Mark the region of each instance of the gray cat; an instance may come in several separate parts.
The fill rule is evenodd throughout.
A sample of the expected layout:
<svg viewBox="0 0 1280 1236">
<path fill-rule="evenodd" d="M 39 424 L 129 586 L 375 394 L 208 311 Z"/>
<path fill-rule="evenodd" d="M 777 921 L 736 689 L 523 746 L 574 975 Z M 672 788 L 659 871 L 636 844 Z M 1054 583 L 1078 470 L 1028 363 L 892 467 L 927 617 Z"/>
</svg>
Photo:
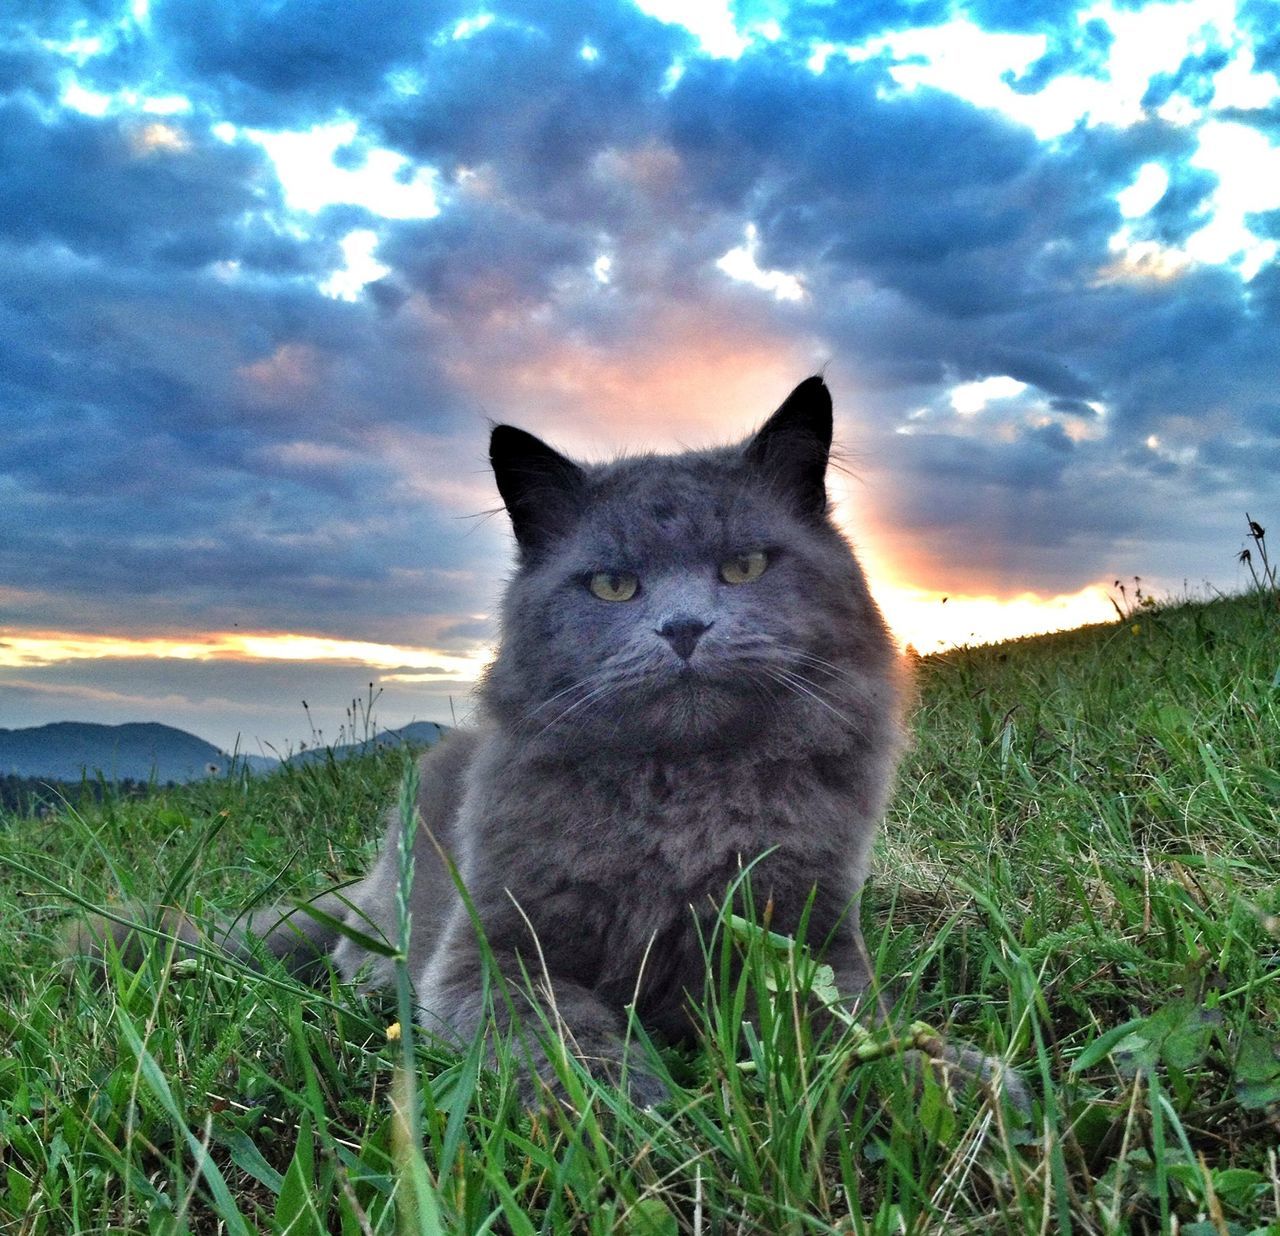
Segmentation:
<svg viewBox="0 0 1280 1236">
<path fill-rule="evenodd" d="M 625 1007 L 633 1003 L 644 1028 L 671 1042 L 691 1035 L 688 1001 L 704 990 L 704 948 L 728 888 L 750 863 L 756 904 L 772 903 L 772 928 L 791 934 L 809 905 L 808 939 L 823 942 L 841 993 L 860 997 L 872 983 L 856 914 L 876 826 L 884 810 L 902 743 L 903 682 L 898 656 L 851 549 L 829 517 L 825 480 L 832 430 L 832 403 L 822 377 L 803 381 L 752 438 L 733 447 L 580 466 L 518 428 L 495 427 L 489 457 L 518 545 L 518 566 L 503 603 L 500 651 L 480 690 L 480 725 L 452 735 L 422 759 L 409 967 L 423 1026 L 465 1043 L 508 1008 L 502 998 L 488 1001 L 476 930 L 439 852 L 455 863 L 498 967 L 524 999 L 538 1004 L 588 1070 L 614 1081 L 624 1074 L 636 1100 L 655 1104 L 664 1088 L 624 1055 Z M 297 972 L 328 956 L 344 978 L 389 985 L 391 964 L 313 920 L 266 910 L 249 925 Z M 397 821 L 370 876 L 324 908 L 365 932 L 372 926 L 396 938 Z M 539 1056 L 532 1071 L 548 1081 L 551 1061 Z"/>
<path fill-rule="evenodd" d="M 832 401 L 820 376 L 803 381 L 756 435 L 740 446 L 582 467 L 521 430 L 501 425 L 492 432 L 490 460 L 517 539 L 519 563 L 503 604 L 500 651 L 480 691 L 481 726 L 452 736 L 422 760 L 410 961 L 423 1025 L 467 1042 L 503 1002 L 486 1004 L 477 933 L 432 840 L 454 860 L 499 968 L 515 984 L 525 971 L 549 985 L 571 1049 L 595 1072 L 612 1077 L 623 1071 L 624 1007 L 634 1001 L 642 1025 L 670 1042 L 690 1035 L 687 1001 L 703 991 L 703 945 L 730 885 L 752 861 L 755 897 L 772 902 L 774 930 L 793 932 L 816 887 L 807 932 L 826 946 L 841 992 L 856 997 L 870 982 L 856 912 L 876 825 L 884 809 L 902 740 L 900 660 L 849 546 L 829 518 L 824 478 L 832 435 Z M 350 896 L 352 910 L 395 938 L 396 823 L 372 874 Z M 331 951 L 343 977 L 354 977 L 371 959 L 345 937 Z M 659 1084 L 629 1064 L 628 1085 L 641 1102 L 660 1099 Z M 373 983 L 390 981 L 389 962 L 375 960 Z M 327 944 L 313 928 L 308 945 Z"/>
</svg>

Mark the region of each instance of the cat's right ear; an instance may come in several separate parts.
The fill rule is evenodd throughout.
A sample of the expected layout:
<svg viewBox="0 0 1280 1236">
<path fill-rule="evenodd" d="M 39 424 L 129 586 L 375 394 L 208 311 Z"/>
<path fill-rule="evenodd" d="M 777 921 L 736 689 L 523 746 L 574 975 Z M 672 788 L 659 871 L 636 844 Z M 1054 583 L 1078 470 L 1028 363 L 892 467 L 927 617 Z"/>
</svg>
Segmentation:
<svg viewBox="0 0 1280 1236">
<path fill-rule="evenodd" d="M 498 425 L 491 431 L 490 460 L 501 497 L 510 516 L 517 543 L 524 554 L 534 556 L 573 522 L 581 508 L 585 477 L 581 468 L 528 432 L 506 425 Z"/>
<path fill-rule="evenodd" d="M 831 397 L 822 376 L 813 376 L 798 385 L 746 446 L 746 458 L 790 499 L 799 514 L 808 518 L 823 517 L 827 508 L 825 477 L 833 434 L 833 410 Z"/>
</svg>

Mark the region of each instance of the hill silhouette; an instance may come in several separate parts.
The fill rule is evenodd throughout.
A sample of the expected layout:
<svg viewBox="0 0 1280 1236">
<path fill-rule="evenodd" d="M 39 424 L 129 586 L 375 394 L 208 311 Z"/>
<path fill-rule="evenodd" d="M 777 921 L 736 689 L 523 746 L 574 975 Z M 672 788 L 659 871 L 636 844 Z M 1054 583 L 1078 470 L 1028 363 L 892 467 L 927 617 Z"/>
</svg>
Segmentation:
<svg viewBox="0 0 1280 1236">
<path fill-rule="evenodd" d="M 101 776 L 109 781 L 168 782 L 186 783 L 212 775 L 226 774 L 234 758 L 206 740 L 178 728 L 155 722 L 113 725 L 66 721 L 19 729 L 0 728 L 0 775 L 74 782 Z M 260 774 L 279 768 L 282 763 L 303 764 L 332 758 L 341 760 L 379 748 L 400 745 L 427 746 L 439 740 L 449 727 L 434 722 L 417 721 L 395 730 L 384 731 L 356 743 L 306 748 L 279 760 L 273 756 L 236 754 L 234 764 Z"/>
</svg>

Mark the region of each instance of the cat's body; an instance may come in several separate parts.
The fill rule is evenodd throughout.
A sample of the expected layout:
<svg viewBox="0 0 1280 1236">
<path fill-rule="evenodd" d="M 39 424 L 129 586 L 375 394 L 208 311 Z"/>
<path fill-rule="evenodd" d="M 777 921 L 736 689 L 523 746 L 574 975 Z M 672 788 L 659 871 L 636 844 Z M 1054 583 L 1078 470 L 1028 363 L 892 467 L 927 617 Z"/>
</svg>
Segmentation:
<svg viewBox="0 0 1280 1236">
<path fill-rule="evenodd" d="M 823 479 L 831 435 L 831 398 L 818 378 L 803 383 L 757 436 L 743 446 L 579 468 L 519 430 L 495 429 L 491 459 L 520 545 L 521 564 L 506 593 L 500 652 L 481 690 L 479 727 L 451 736 L 422 760 L 409 965 L 424 1026 L 466 1040 L 486 1017 L 477 933 L 437 850 L 456 863 L 496 962 L 513 983 L 527 972 L 552 990 L 541 997 L 588 1066 L 612 1075 L 621 1063 L 624 1007 L 633 1003 L 645 1027 L 671 1040 L 688 1034 L 687 1004 L 703 992 L 703 943 L 729 887 L 751 863 L 754 896 L 771 905 L 774 930 L 792 932 L 811 900 L 808 937 L 823 942 L 843 993 L 856 996 L 869 984 L 856 907 L 900 745 L 901 694 L 897 655 L 847 544 L 829 520 Z M 383 857 L 340 912 L 366 932 L 371 923 L 394 939 L 398 823 L 393 821 Z M 334 943 L 333 959 L 344 977 L 386 983 L 390 968 L 343 937 Z M 290 952 L 287 930 L 272 935 L 275 952 Z M 657 1098 L 643 1075 L 632 1088 Z M 330 944 L 311 926 L 308 946 Z"/>
</svg>

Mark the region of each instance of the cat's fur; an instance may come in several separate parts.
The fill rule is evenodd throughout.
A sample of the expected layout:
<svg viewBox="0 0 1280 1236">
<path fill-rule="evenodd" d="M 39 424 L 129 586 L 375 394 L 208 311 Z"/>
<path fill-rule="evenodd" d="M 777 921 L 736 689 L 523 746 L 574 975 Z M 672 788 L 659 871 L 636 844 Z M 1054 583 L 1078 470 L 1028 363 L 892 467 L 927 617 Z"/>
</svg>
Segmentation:
<svg viewBox="0 0 1280 1236">
<path fill-rule="evenodd" d="M 487 1001 L 477 933 L 439 853 L 455 862 L 498 966 L 557 1026 L 586 1067 L 611 1078 L 624 1072 L 624 1008 L 633 1002 L 644 1027 L 671 1041 L 689 1035 L 688 1000 L 704 991 L 704 938 L 729 887 L 755 859 L 752 881 L 757 904 L 771 903 L 773 929 L 791 933 L 809 904 L 808 939 L 823 942 L 841 993 L 858 997 L 871 984 L 856 907 L 902 742 L 903 687 L 898 656 L 849 545 L 830 520 L 825 481 L 832 430 L 832 401 L 821 377 L 800 384 L 757 434 L 737 446 L 579 466 L 525 432 L 500 425 L 491 434 L 491 463 L 516 536 L 519 562 L 503 603 L 500 651 L 480 690 L 480 723 L 449 737 L 422 759 L 409 968 L 423 1025 L 465 1043 L 507 1005 Z M 329 953 L 343 978 L 389 983 L 390 964 L 308 919 L 265 910 L 249 924 L 296 970 Z M 324 908 L 359 927 L 396 937 L 397 821 L 370 876 Z M 601 600 L 588 585 L 597 572 L 638 579 L 632 600 Z M 721 564 L 758 551 L 767 553 L 767 568 L 751 582 L 725 582 Z M 661 1099 L 662 1086 L 628 1061 L 628 1085 L 642 1102 Z"/>
</svg>

